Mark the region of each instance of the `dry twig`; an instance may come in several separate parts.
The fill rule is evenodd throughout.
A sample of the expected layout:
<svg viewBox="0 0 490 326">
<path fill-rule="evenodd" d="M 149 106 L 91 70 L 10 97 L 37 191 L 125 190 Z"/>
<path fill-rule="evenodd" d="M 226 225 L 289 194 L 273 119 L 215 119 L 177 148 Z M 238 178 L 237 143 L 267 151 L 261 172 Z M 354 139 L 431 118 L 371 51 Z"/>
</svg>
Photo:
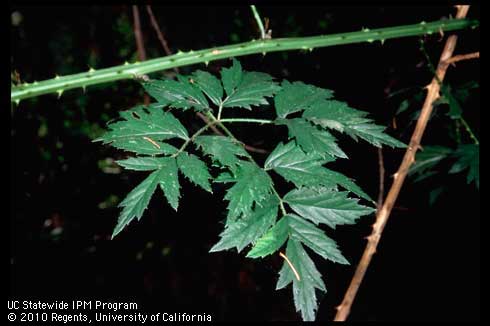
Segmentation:
<svg viewBox="0 0 490 326">
<path fill-rule="evenodd" d="M 138 60 L 141 62 L 146 60 L 146 52 L 144 44 L 141 26 L 139 11 L 138 7 L 135 5 L 133 5 L 132 8 L 134 24 L 134 32 L 137 48 Z M 149 96 L 145 93 L 144 98 L 144 104 L 149 106 L 150 100 Z"/>
<path fill-rule="evenodd" d="M 440 83 L 444 79 L 448 66 L 453 54 L 457 41 L 457 35 L 452 35 L 447 40 L 439 61 L 435 76 L 427 87 L 427 95 L 414 131 L 407 149 L 397 172 L 394 176 L 394 180 L 385 201 L 382 206 L 377 212 L 376 221 L 373 226 L 373 229 L 361 259 L 341 304 L 337 308 L 337 312 L 334 321 L 345 321 L 350 312 L 352 304 L 380 240 L 383 231 L 410 167 L 414 161 L 416 152 L 420 145 L 420 142 L 426 127 L 433 108 L 434 101 L 439 98 Z M 465 18 L 469 9 L 468 5 L 457 6 L 457 13 L 456 18 Z"/>
<path fill-rule="evenodd" d="M 380 209 L 383 203 L 384 197 L 384 186 L 385 172 L 383 155 L 382 148 L 380 147 L 377 152 L 378 152 L 378 156 L 379 176 L 379 187 L 377 204 L 377 208 Z"/>
</svg>

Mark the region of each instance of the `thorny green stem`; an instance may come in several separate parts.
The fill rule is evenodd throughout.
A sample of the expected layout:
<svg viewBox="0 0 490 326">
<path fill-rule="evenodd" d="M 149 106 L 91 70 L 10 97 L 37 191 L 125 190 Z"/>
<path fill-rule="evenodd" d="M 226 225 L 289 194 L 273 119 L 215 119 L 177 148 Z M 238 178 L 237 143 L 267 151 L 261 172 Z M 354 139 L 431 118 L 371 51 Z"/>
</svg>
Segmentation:
<svg viewBox="0 0 490 326">
<path fill-rule="evenodd" d="M 255 6 L 256 5 L 252 5 L 250 6 L 253 13 L 255 19 L 260 30 L 261 34 L 261 39 L 264 39 L 265 37 L 265 32 L 263 24 L 259 14 Z"/>
<path fill-rule="evenodd" d="M 57 93 L 59 97 L 66 90 L 77 88 L 125 79 L 130 79 L 150 73 L 198 63 L 208 63 L 215 60 L 254 54 L 280 51 L 297 50 L 312 50 L 318 47 L 324 47 L 365 42 L 384 41 L 389 39 L 428 34 L 443 31 L 451 31 L 469 28 L 476 28 L 479 24 L 478 20 L 452 19 L 430 22 L 375 29 L 364 29 L 360 31 L 345 33 L 307 37 L 265 39 L 195 51 L 184 52 L 180 51 L 176 54 L 135 63 L 116 66 L 97 70 L 91 68 L 89 71 L 42 81 L 22 84 L 11 88 L 11 101 L 18 104 L 20 100 L 51 93 Z"/>
<path fill-rule="evenodd" d="M 479 145 L 479 141 L 478 140 L 472 131 L 470 127 L 466 121 L 463 117 L 460 117 L 460 120 L 461 122 L 472 139 L 474 143 L 474 144 Z"/>
<path fill-rule="evenodd" d="M 218 120 L 209 110 L 206 114 L 209 119 L 214 122 L 235 142 L 243 146 L 243 145 L 233 134 L 222 122 L 248 122 L 269 123 L 274 122 L 269 120 L 251 119 L 226 119 Z M 279 200 L 280 208 L 283 215 L 287 215 L 282 198 L 277 191 L 273 185 L 272 188 L 273 192 Z M 247 151 L 247 156 L 251 162 L 255 164 L 260 167 L 260 165 L 255 161 L 251 155 Z"/>
</svg>

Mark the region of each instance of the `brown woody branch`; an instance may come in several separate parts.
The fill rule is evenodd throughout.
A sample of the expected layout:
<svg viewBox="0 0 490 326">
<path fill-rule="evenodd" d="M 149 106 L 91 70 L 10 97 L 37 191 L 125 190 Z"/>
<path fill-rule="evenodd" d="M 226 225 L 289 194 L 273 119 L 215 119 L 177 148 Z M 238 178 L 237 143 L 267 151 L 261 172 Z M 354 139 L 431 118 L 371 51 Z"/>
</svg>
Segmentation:
<svg viewBox="0 0 490 326">
<path fill-rule="evenodd" d="M 337 312 L 334 321 L 345 321 L 350 312 L 352 304 L 380 240 L 381 236 L 408 172 L 409 168 L 415 162 L 415 155 L 420 146 L 421 139 L 423 135 L 433 108 L 434 101 L 439 98 L 440 83 L 444 78 L 450 61 L 454 59 L 453 54 L 457 41 L 457 35 L 452 35 L 447 40 L 439 61 L 435 76 L 427 87 L 427 95 L 408 147 L 398 170 L 395 174 L 393 183 L 381 208 L 377 210 L 376 222 L 374 223 L 372 232 L 368 238 L 368 242 L 357 268 L 341 304 L 337 308 Z M 465 18 L 469 9 L 468 5 L 457 6 L 457 13 L 456 18 Z"/>
<path fill-rule="evenodd" d="M 146 52 L 144 44 L 141 26 L 139 11 L 138 7 L 135 5 L 133 5 L 132 8 L 134 24 L 134 32 L 137 48 L 138 60 L 141 61 L 145 61 L 146 59 Z M 149 95 L 145 94 L 144 97 L 144 103 L 145 105 L 149 105 L 150 101 Z"/>
<path fill-rule="evenodd" d="M 380 147 L 377 152 L 378 152 L 378 157 L 379 177 L 379 186 L 377 203 L 377 207 L 378 209 L 382 206 L 384 198 L 384 186 L 385 172 L 383 155 L 382 148 Z"/>
<path fill-rule="evenodd" d="M 448 59 L 444 62 L 447 65 L 454 65 L 456 62 L 465 60 L 476 59 L 480 57 L 480 52 L 469 53 L 471 54 L 458 55 L 454 56 Z"/>
</svg>

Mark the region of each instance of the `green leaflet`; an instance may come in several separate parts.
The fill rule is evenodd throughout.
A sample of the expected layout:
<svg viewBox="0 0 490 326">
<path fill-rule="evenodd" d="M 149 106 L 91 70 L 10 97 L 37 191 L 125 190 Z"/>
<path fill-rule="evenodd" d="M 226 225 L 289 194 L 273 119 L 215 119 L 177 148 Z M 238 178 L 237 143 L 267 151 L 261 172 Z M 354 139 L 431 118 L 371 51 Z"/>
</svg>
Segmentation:
<svg viewBox="0 0 490 326">
<path fill-rule="evenodd" d="M 335 183 L 324 177 L 323 167 L 321 165 L 328 161 L 322 157 L 319 153 L 305 153 L 291 141 L 285 145 L 280 143 L 268 157 L 264 165 L 265 170 L 270 170 L 272 169 L 286 179 L 286 180 L 294 183 L 296 187 L 322 185 L 329 187 L 335 186 Z"/>
<path fill-rule="evenodd" d="M 223 102 L 223 107 L 239 107 L 251 110 L 251 105 L 256 106 L 268 103 L 265 97 L 270 97 L 279 91 L 280 87 L 273 81 L 271 76 L 264 73 L 256 72 L 243 72 L 243 74 L 240 82 L 228 97 Z"/>
<path fill-rule="evenodd" d="M 244 161 L 242 161 L 237 171 L 236 182 L 227 192 L 224 199 L 229 201 L 228 210 L 227 221 L 232 222 L 242 214 L 248 215 L 250 212 L 255 201 L 258 205 L 268 197 L 272 191 L 272 181 L 267 173 L 262 169 L 253 163 Z"/>
<path fill-rule="evenodd" d="M 293 214 L 287 216 L 291 237 L 292 238 L 301 242 L 318 254 L 324 258 L 340 264 L 350 264 L 337 247 L 335 241 L 326 236 L 324 232 L 311 223 L 308 222 L 302 218 Z"/>
<path fill-rule="evenodd" d="M 239 61 L 234 58 L 232 60 L 232 66 L 229 68 L 224 68 L 221 70 L 222 82 L 227 95 L 228 96 L 232 95 L 234 91 L 238 86 L 241 83 L 243 74 L 241 65 Z"/>
<path fill-rule="evenodd" d="M 255 258 L 264 257 L 271 254 L 275 252 L 284 244 L 288 237 L 289 227 L 288 221 L 287 217 L 283 217 L 259 239 L 257 241 L 251 251 L 246 256 L 250 258 Z"/>
<path fill-rule="evenodd" d="M 326 293 L 326 289 L 320 273 L 311 259 L 298 240 L 290 238 L 287 245 L 286 255 L 298 273 L 300 280 L 297 279 L 290 266 L 285 261 L 279 273 L 280 275 L 276 289 L 282 289 L 293 281 L 293 294 L 296 311 L 301 312 L 303 321 L 314 321 L 318 307 L 315 290 L 316 288 Z"/>
<path fill-rule="evenodd" d="M 182 173 L 185 176 L 191 181 L 205 190 L 212 193 L 211 184 L 210 186 L 209 180 L 212 178 L 207 168 L 206 164 L 197 157 L 197 156 L 183 152 L 177 156 L 177 164 L 179 169 Z"/>
<path fill-rule="evenodd" d="M 359 205 L 357 199 L 347 197 L 348 192 L 342 192 L 336 191 L 322 187 L 312 189 L 303 187 L 303 188 L 293 190 L 284 196 L 283 200 L 298 214 L 304 218 L 310 220 L 316 224 L 323 223 L 335 229 L 336 225 L 350 224 L 354 224 L 359 217 L 372 213 L 375 209 L 365 206 Z"/>
<path fill-rule="evenodd" d="M 309 153 L 304 153 L 294 142 L 290 142 L 284 146 L 281 142 L 267 159 L 264 166 L 265 170 L 273 169 L 275 171 L 287 180 L 294 183 L 297 188 L 304 186 L 325 186 L 331 188 L 339 184 L 346 189 L 367 200 L 372 202 L 371 198 L 351 180 L 345 176 L 339 173 L 323 167 L 322 165 L 330 160 L 327 158 L 323 158 L 320 154 L 315 152 Z"/>
<path fill-rule="evenodd" d="M 230 167 L 233 171 L 240 160 L 237 156 L 241 156 L 245 157 L 249 154 L 243 149 L 243 147 L 233 142 L 229 137 L 221 136 L 198 136 L 195 140 L 196 145 L 201 148 L 204 153 L 211 156 L 215 162 L 219 162 L 223 166 Z"/>
<path fill-rule="evenodd" d="M 180 194 L 180 186 L 178 178 L 178 174 L 176 160 L 173 158 L 168 158 L 168 165 L 160 168 L 160 177 L 158 180 L 160 187 L 163 191 L 166 198 L 171 207 L 176 211 L 177 211 Z"/>
<path fill-rule="evenodd" d="M 223 68 L 221 72 L 223 85 L 226 92 L 227 96 L 222 103 L 222 107 L 242 107 L 250 110 L 252 105 L 256 105 L 267 104 L 266 97 L 271 97 L 280 90 L 280 86 L 273 82 L 271 76 L 267 74 L 258 72 L 252 72 L 242 71 L 242 68 L 239 62 L 235 59 L 233 59 L 233 65 L 229 68 Z"/>
<path fill-rule="evenodd" d="M 278 199 L 271 195 L 269 198 L 262 203 L 262 207 L 257 207 L 252 211 L 238 220 L 232 223 L 230 223 L 220 235 L 221 239 L 218 243 L 211 248 L 210 252 L 216 252 L 236 247 L 239 252 L 243 250 L 246 246 L 255 241 L 265 233 L 275 222 L 278 211 Z"/>
<path fill-rule="evenodd" d="M 168 105 L 171 107 L 186 110 L 192 108 L 196 109 L 198 111 L 202 111 L 208 108 L 209 105 L 205 97 L 197 86 L 193 85 L 189 80 L 179 74 L 177 80 L 153 80 L 149 82 L 143 83 L 145 90 L 160 103 L 164 105 Z"/>
<path fill-rule="evenodd" d="M 309 108 L 314 103 L 319 100 L 331 98 L 333 94 L 332 91 L 305 84 L 301 82 L 295 82 L 291 83 L 285 79 L 281 85 L 282 89 L 277 94 L 274 99 L 277 115 L 279 118 L 284 118 L 289 114 Z"/>
<path fill-rule="evenodd" d="M 369 121 L 366 117 L 368 113 L 351 108 L 344 102 L 333 100 L 325 100 L 323 101 L 317 101 L 311 105 L 308 109 L 303 112 L 302 117 L 315 123 L 325 127 L 337 130 L 341 132 L 345 132 L 345 128 L 348 124 L 355 123 L 360 123 Z"/>
<path fill-rule="evenodd" d="M 304 119 L 298 118 L 293 119 L 288 119 L 280 120 L 275 124 L 285 124 L 288 128 L 290 138 L 295 138 L 296 142 L 303 150 L 306 153 L 314 152 L 320 154 L 323 158 L 326 155 L 335 156 L 343 158 L 347 158 L 346 154 L 339 148 L 335 141 L 336 141 L 335 137 L 331 135 L 328 131 L 320 129 Z"/>
<path fill-rule="evenodd" d="M 208 97 L 214 104 L 219 106 L 221 104 L 221 100 L 223 96 L 223 88 L 219 79 L 207 72 L 201 71 L 199 70 L 193 73 L 192 78 L 193 82 L 199 87 L 201 91 L 205 93 Z"/>
<path fill-rule="evenodd" d="M 247 257 L 254 258 L 264 257 L 278 251 L 280 247 L 284 244 L 288 237 L 301 242 L 320 255 L 324 258 L 342 264 L 349 264 L 338 248 L 335 241 L 326 236 L 324 232 L 313 224 L 294 214 L 284 215 L 265 235 L 258 239 L 251 251 L 248 253 Z"/>
<path fill-rule="evenodd" d="M 141 183 L 129 193 L 123 201 L 118 205 L 123 208 L 118 220 L 118 222 L 113 232 L 112 239 L 121 232 L 125 226 L 131 222 L 134 218 L 141 219 L 142 215 L 148 204 L 157 186 L 160 185 L 170 205 L 177 211 L 178 201 L 180 194 L 176 162 L 174 158 L 160 158 L 156 159 L 150 158 L 145 158 L 147 162 L 140 161 L 139 169 L 135 160 L 130 164 L 126 162 L 127 165 L 134 169 L 141 170 L 146 166 L 150 166 L 154 163 L 153 167 L 158 168 L 153 172 Z M 158 159 L 158 167 L 155 166 Z"/>
<path fill-rule="evenodd" d="M 454 154 L 457 158 L 457 162 L 453 164 L 449 172 L 450 173 L 458 173 L 464 170 L 468 169 L 467 179 L 467 183 L 475 182 L 478 189 L 479 187 L 479 144 L 467 144 L 465 145 L 460 145 L 457 150 Z"/>
<path fill-rule="evenodd" d="M 139 141 L 145 140 L 156 148 L 159 147 L 151 141 L 159 141 L 174 138 L 180 138 L 186 140 L 189 138 L 186 130 L 182 124 L 170 113 L 157 109 L 147 110 L 144 106 L 139 106 L 131 110 L 121 112 L 120 115 L 124 120 L 109 124 L 110 131 L 106 132 L 103 136 L 95 140 L 105 143 L 109 143 L 113 141 L 118 141 L 118 145 L 129 147 L 137 145 Z M 137 143 L 133 143 L 134 139 Z"/>
<path fill-rule="evenodd" d="M 375 146 L 379 148 L 383 144 L 393 147 L 398 147 L 403 148 L 407 146 L 389 135 L 383 133 L 385 127 L 379 126 L 373 123 L 371 119 L 366 118 L 367 113 L 362 111 L 356 110 L 349 107 L 346 103 L 334 100 L 325 100 L 316 102 L 303 112 L 303 117 L 323 127 L 334 129 L 347 134 L 356 140 L 358 136 Z"/>
<path fill-rule="evenodd" d="M 119 207 L 123 207 L 123 209 L 119 216 L 117 224 L 113 232 L 112 237 L 113 238 L 122 231 L 125 226 L 131 222 L 134 218 L 141 219 L 143 212 L 147 207 L 152 196 L 158 184 L 157 180 L 161 171 L 156 171 L 151 174 L 141 183 L 129 193 L 119 205 Z"/>
</svg>

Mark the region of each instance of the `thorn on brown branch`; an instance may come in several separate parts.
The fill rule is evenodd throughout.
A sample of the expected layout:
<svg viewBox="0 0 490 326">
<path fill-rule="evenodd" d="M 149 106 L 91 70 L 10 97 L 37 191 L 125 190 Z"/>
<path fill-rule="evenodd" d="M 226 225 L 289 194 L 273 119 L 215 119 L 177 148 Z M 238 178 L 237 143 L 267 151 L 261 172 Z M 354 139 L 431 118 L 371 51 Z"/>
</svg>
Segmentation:
<svg viewBox="0 0 490 326">
<path fill-rule="evenodd" d="M 377 211 L 376 221 L 373 227 L 370 240 L 366 246 L 364 252 L 353 277 L 341 303 L 334 319 L 336 321 L 345 321 L 350 312 L 352 304 L 372 259 L 372 254 L 375 252 L 385 226 L 403 185 L 404 180 L 410 167 L 413 163 L 414 148 L 417 149 L 419 145 L 425 130 L 433 108 L 433 104 L 439 95 L 440 86 L 445 76 L 449 64 L 441 64 L 441 62 L 447 61 L 451 58 L 455 48 L 457 40 L 457 35 L 451 35 L 447 40 L 440 57 L 436 72 L 431 84 L 427 86 L 428 91 L 423 106 L 410 142 L 410 146 L 406 151 L 398 170 L 394 175 L 394 180 L 381 209 Z M 458 7 L 456 18 L 460 19 L 465 18 L 469 9 L 470 5 L 463 5 Z"/>
</svg>

